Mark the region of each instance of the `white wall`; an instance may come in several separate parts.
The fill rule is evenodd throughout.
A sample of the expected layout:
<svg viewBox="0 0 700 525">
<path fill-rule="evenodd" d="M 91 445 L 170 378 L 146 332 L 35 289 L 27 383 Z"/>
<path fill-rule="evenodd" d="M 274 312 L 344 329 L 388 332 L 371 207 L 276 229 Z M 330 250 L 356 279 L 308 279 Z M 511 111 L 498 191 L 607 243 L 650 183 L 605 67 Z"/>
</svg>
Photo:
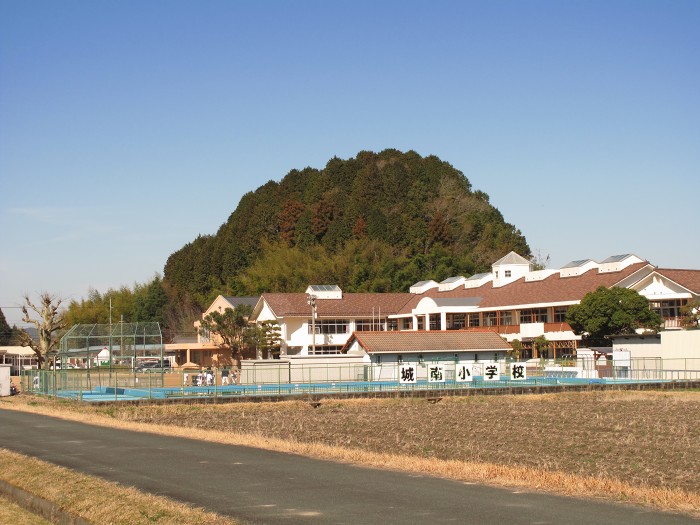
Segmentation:
<svg viewBox="0 0 700 525">
<path fill-rule="evenodd" d="M 666 359 L 676 359 L 680 358 L 687 359 L 696 359 L 700 358 L 700 330 L 669 330 L 661 333 L 662 356 Z"/>
<path fill-rule="evenodd" d="M 0 365 L 0 397 L 10 395 L 10 365 Z"/>
</svg>

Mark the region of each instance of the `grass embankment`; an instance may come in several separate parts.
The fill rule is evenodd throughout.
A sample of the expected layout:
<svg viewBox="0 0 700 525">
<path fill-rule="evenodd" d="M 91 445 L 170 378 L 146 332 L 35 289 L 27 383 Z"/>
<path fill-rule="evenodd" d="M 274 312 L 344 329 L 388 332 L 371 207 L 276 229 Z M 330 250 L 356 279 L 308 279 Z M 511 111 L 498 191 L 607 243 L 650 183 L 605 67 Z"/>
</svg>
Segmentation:
<svg viewBox="0 0 700 525">
<path fill-rule="evenodd" d="M 16 525 L 51 525 L 51 522 L 35 515 L 7 499 L 3 497 L 0 497 L 0 523 Z"/>
<path fill-rule="evenodd" d="M 190 437 L 194 428 L 199 439 L 252 446 L 377 467 L 416 472 L 455 479 L 638 504 L 700 516 L 700 420 L 694 416 L 700 412 L 700 392 L 630 392 L 613 391 L 522 396 L 495 396 L 447 398 L 434 405 L 422 399 L 328 400 L 316 408 L 303 402 L 182 405 L 90 406 L 18 396 L 6 404 L 12 407 L 125 428 Z"/>
<path fill-rule="evenodd" d="M 107 525 L 114 524 L 193 524 L 200 525 L 209 524 L 236 525 L 238 522 L 225 517 L 161 497 L 149 494 L 95 477 L 81 474 L 61 467 L 0 448 L 0 478 L 16 487 L 57 505 L 60 510 L 94 523 Z M 42 525 L 51 523 L 13 504 L 4 505 L 7 500 L 0 498 L 0 523 L 19 525 Z"/>
</svg>

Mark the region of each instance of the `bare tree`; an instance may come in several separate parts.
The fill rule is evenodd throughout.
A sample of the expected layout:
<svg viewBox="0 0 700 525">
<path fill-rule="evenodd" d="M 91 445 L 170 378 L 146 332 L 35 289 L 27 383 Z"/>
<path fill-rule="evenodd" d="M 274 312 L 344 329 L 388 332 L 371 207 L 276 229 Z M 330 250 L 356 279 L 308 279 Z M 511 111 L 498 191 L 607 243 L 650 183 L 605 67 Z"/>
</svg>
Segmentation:
<svg viewBox="0 0 700 525">
<path fill-rule="evenodd" d="M 26 304 L 22 306 L 22 311 L 24 315 L 23 321 L 34 325 L 37 331 L 38 341 L 36 341 L 24 330 L 20 330 L 20 345 L 30 347 L 36 353 L 38 362 L 38 368 L 42 369 L 44 361 L 51 350 L 55 348 L 60 339 L 54 337 L 54 333 L 66 328 L 62 317 L 62 313 L 59 311 L 62 300 L 46 292 L 40 293 L 40 301 L 39 306 L 34 305 L 30 300 L 28 295 L 23 296 Z M 30 309 L 40 317 L 40 319 L 31 319 L 29 311 Z"/>
</svg>

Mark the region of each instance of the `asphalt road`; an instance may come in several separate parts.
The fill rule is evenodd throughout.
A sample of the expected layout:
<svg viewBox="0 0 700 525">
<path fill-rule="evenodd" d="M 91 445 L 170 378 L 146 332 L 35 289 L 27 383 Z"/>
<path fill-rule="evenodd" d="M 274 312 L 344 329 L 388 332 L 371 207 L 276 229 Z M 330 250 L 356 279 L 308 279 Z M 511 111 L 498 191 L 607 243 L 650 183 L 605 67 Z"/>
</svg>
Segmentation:
<svg viewBox="0 0 700 525">
<path fill-rule="evenodd" d="M 485 525 L 493 524 L 654 525 L 699 523 L 687 517 L 648 511 L 633 507 L 494 488 L 427 477 L 358 467 L 263 450 L 93 426 L 33 414 L 0 410 L 0 446 L 79 471 L 202 507 L 216 512 L 259 524 L 434 524 L 447 523 Z"/>
</svg>

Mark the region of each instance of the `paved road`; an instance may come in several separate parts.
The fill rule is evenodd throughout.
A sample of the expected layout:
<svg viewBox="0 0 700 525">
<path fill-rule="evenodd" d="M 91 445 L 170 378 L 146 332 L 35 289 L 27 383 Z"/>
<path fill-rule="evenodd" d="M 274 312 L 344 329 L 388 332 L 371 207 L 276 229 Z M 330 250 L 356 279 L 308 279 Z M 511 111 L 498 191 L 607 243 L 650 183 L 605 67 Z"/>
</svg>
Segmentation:
<svg viewBox="0 0 700 525">
<path fill-rule="evenodd" d="M 499 489 L 414 475 L 362 468 L 257 449 L 98 427 L 43 416 L 0 409 L 0 446 L 76 470 L 203 507 L 216 512 L 259 524 L 355 524 L 380 525 L 425 523 L 430 524 L 450 523 L 487 525 L 491 524 L 654 525 L 699 523 L 686 517 L 645 511 L 638 508 Z"/>
</svg>

